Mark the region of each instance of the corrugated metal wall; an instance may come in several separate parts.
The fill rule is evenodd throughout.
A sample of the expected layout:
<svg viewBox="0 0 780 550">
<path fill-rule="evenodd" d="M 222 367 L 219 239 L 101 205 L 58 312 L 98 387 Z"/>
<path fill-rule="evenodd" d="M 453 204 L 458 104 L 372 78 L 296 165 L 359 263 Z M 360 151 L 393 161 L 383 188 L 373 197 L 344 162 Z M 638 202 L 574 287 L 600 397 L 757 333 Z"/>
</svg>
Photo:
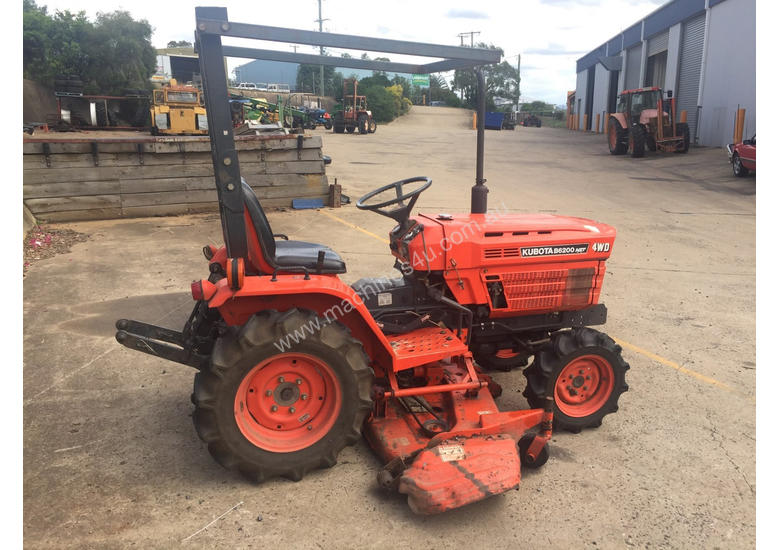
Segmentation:
<svg viewBox="0 0 780 550">
<path fill-rule="evenodd" d="M 655 55 L 663 51 L 667 50 L 668 46 L 668 40 L 669 34 L 668 29 L 648 39 L 647 53 L 648 57 Z"/>
<path fill-rule="evenodd" d="M 677 111 L 686 110 L 691 137 L 696 136 L 697 118 L 697 109 L 705 26 L 705 16 L 701 15 L 683 24 L 680 59 L 680 64 L 677 88 Z"/>
<path fill-rule="evenodd" d="M 642 50 L 641 45 L 631 48 L 626 51 L 627 59 L 626 64 L 625 89 L 635 89 L 640 87 L 640 74 Z"/>
</svg>

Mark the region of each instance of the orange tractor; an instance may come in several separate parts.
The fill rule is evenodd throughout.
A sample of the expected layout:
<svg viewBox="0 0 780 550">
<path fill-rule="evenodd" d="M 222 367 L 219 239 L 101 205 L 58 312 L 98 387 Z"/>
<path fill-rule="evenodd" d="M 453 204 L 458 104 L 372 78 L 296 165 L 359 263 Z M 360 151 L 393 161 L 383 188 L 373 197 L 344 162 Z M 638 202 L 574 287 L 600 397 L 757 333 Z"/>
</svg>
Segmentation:
<svg viewBox="0 0 780 550">
<path fill-rule="evenodd" d="M 352 78 L 343 80 L 343 89 L 341 106 L 337 106 L 332 117 L 333 131 L 336 133 L 344 133 L 345 129 L 347 133 L 354 133 L 356 128 L 360 134 L 375 133 L 377 126 L 371 111 L 367 107 L 367 100 L 365 95 L 357 95 L 358 83 L 356 79 Z"/>
<path fill-rule="evenodd" d="M 626 90 L 620 94 L 616 112 L 610 115 L 608 126 L 608 141 L 610 153 L 614 155 L 629 154 L 633 157 L 644 157 L 645 150 L 683 153 L 687 153 L 690 145 L 690 132 L 687 122 L 676 122 L 676 105 L 671 91 L 668 92 L 668 111 L 664 109 L 663 91 L 657 87 L 647 87 L 642 89 Z"/>
<path fill-rule="evenodd" d="M 414 512 L 432 514 L 455 508 L 518 487 L 522 469 L 544 465 L 553 428 L 575 431 L 599 426 L 604 416 L 617 411 L 628 367 L 615 341 L 591 327 L 606 323 L 606 308 L 598 299 L 617 232 L 609 225 L 576 217 L 488 212 L 484 172 L 485 80 L 480 66 L 500 62 L 500 51 L 406 42 L 231 23 L 224 8 L 197 8 L 197 43 L 207 105 L 214 170 L 225 245 L 203 247 L 209 274 L 190 285 L 195 307 L 181 332 L 129 319 L 118 320 L 116 339 L 126 347 L 196 368 L 193 395 L 195 429 L 217 462 L 257 482 L 280 475 L 297 481 L 313 469 L 335 466 L 339 452 L 363 435 L 384 464 L 377 476 L 381 487 L 405 493 Z M 477 66 L 478 114 L 476 183 L 471 189 L 471 213 L 412 215 L 419 197 L 433 182 L 418 175 L 380 187 L 357 200 L 356 207 L 393 219 L 389 251 L 401 276 L 364 278 L 349 286 L 341 277 L 348 270 L 340 255 L 323 244 L 298 241 L 274 233 L 251 186 L 242 178 L 227 98 L 224 56 L 273 56 L 270 52 L 220 45 L 223 36 L 362 49 L 445 59 L 421 65 L 285 53 L 287 60 L 418 74 Z M 529 409 L 501 410 L 495 401 L 502 389 L 485 370 L 490 367 L 524 368 Z M 302 141 L 301 135 L 279 138 Z"/>
</svg>

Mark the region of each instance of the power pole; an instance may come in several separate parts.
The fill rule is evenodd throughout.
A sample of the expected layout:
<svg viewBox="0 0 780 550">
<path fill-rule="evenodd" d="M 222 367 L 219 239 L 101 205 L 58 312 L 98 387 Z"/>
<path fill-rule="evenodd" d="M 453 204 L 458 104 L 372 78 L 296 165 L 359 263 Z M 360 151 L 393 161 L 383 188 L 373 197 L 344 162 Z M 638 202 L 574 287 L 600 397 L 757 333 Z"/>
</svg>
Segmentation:
<svg viewBox="0 0 780 550">
<path fill-rule="evenodd" d="M 329 19 L 322 19 L 322 0 L 318 0 L 318 11 L 319 15 L 318 20 L 314 20 L 319 23 L 319 32 L 323 32 L 323 22 Z M 320 64 L 320 96 L 324 96 L 325 89 L 324 86 L 324 66 Z M 324 55 L 324 47 L 320 46 L 320 56 Z"/>
</svg>

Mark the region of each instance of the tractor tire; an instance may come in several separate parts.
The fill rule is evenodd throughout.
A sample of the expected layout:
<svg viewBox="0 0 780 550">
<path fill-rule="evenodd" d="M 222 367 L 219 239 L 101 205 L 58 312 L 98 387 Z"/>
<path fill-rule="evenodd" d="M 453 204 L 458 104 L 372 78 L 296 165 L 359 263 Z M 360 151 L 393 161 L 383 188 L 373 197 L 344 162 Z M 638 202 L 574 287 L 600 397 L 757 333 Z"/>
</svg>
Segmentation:
<svg viewBox="0 0 780 550">
<path fill-rule="evenodd" d="M 608 142 L 611 155 L 622 155 L 626 153 L 626 144 L 627 130 L 623 128 L 615 118 L 610 118 L 608 126 Z"/>
<path fill-rule="evenodd" d="M 743 177 L 748 176 L 749 170 L 743 166 L 740 159 L 738 154 L 735 151 L 732 156 L 732 166 L 733 172 L 736 177 Z"/>
<path fill-rule="evenodd" d="M 345 327 L 337 323 L 328 323 L 313 312 L 294 308 L 282 313 L 272 310 L 257 313 L 241 328 L 228 332 L 216 342 L 209 367 L 195 375 L 193 399 L 195 406 L 193 420 L 198 434 L 216 461 L 229 470 L 235 470 L 256 483 L 279 475 L 297 482 L 310 470 L 334 466 L 341 449 L 359 440 L 362 424 L 372 406 L 371 389 L 374 377 L 361 343 L 351 336 Z M 284 339 L 301 332 L 306 336 L 281 353 L 277 347 Z"/>
<path fill-rule="evenodd" d="M 528 361 L 528 356 L 519 352 L 514 352 L 510 349 L 501 349 L 492 354 L 479 354 L 475 355 L 475 359 L 478 365 L 484 369 L 502 371 L 508 372 L 515 368 L 521 368 L 526 366 Z"/>
<path fill-rule="evenodd" d="M 372 134 L 376 132 L 377 126 L 376 122 L 372 117 L 369 121 L 368 126 L 368 133 Z"/>
<path fill-rule="evenodd" d="M 357 126 L 360 134 L 367 134 L 368 132 L 368 117 L 365 115 L 360 115 L 357 122 Z"/>
<path fill-rule="evenodd" d="M 556 333 L 548 344 L 537 353 L 531 366 L 523 372 L 528 383 L 523 393 L 532 407 L 543 408 L 548 387 L 552 383 L 554 422 L 556 429 L 563 429 L 577 433 L 582 429 L 601 426 L 603 416 L 618 411 L 618 400 L 621 394 L 629 389 L 624 377 L 630 366 L 622 359 L 620 347 L 605 334 L 589 328 L 578 328 Z"/>
<path fill-rule="evenodd" d="M 339 133 L 343 134 L 346 127 L 342 124 L 336 123 L 334 124 L 333 125 L 333 129 L 334 133 Z"/>
<path fill-rule="evenodd" d="M 688 152 L 690 145 L 690 131 L 689 127 L 687 123 L 677 123 L 677 130 L 683 137 L 683 141 L 681 146 L 674 152 L 684 154 Z"/>
<path fill-rule="evenodd" d="M 648 135 L 645 144 L 648 151 L 655 152 L 657 151 L 657 144 L 655 140 L 655 137 L 651 136 Z"/>
<path fill-rule="evenodd" d="M 331 130 L 333 126 L 332 122 L 328 119 L 325 120 L 324 125 L 325 130 Z"/>
<path fill-rule="evenodd" d="M 345 129 L 346 129 L 346 132 L 350 134 L 354 133 L 355 129 L 355 126 L 353 125 L 347 125 Z"/>
<path fill-rule="evenodd" d="M 644 128 L 639 125 L 634 125 L 629 129 L 628 151 L 632 158 L 638 158 L 644 157 L 645 151 L 646 134 Z"/>
</svg>

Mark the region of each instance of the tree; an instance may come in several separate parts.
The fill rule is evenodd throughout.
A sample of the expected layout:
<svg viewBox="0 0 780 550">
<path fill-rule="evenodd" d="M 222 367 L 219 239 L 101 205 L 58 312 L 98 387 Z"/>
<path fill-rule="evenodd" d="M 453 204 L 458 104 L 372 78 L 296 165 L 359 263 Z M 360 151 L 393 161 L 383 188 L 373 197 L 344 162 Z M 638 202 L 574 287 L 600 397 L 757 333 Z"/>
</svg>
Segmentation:
<svg viewBox="0 0 780 550">
<path fill-rule="evenodd" d="M 136 21 L 125 11 L 98 14 L 95 23 L 91 23 L 84 12 L 57 11 L 53 16 L 49 15 L 45 7 L 36 5 L 35 0 L 23 0 L 23 69 L 25 77 L 51 87 L 59 77 L 76 77 L 84 82 L 84 92 L 111 95 L 120 95 L 128 88 L 151 88 L 149 78 L 156 68 L 156 53 L 151 44 L 152 28 L 146 20 Z"/>
<path fill-rule="evenodd" d="M 499 64 L 483 66 L 483 72 L 485 79 L 485 91 L 487 107 L 491 109 L 496 109 L 493 100 L 494 95 L 517 100 L 519 87 L 519 76 L 516 69 L 506 61 Z M 465 70 L 456 70 L 453 82 L 453 87 L 462 90 L 464 95 L 464 105 L 475 110 L 477 101 L 477 88 L 476 75 L 472 69 Z M 491 45 L 487 45 L 480 42 L 476 47 L 492 49 L 501 49 Z"/>
<path fill-rule="evenodd" d="M 332 86 L 331 86 L 335 71 L 334 66 L 324 66 L 325 93 L 319 89 L 320 83 L 320 65 L 306 64 L 299 64 L 296 80 L 296 88 L 298 91 L 316 93 L 322 95 L 332 95 Z"/>
<path fill-rule="evenodd" d="M 188 41 L 184 40 L 178 41 L 173 40 L 168 42 L 167 47 L 167 48 L 188 47 L 192 47 L 192 43 Z"/>
</svg>

